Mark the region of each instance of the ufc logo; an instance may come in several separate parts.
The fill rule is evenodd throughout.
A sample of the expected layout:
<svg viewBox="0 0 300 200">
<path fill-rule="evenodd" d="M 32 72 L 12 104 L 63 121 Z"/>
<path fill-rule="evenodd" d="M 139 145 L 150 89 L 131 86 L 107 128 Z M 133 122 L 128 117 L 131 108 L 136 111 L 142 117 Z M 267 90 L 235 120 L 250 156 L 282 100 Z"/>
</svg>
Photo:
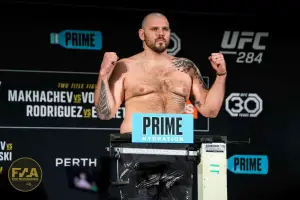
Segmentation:
<svg viewBox="0 0 300 200">
<path fill-rule="evenodd" d="M 221 47 L 225 49 L 244 49 L 246 43 L 252 44 L 252 48 L 255 50 L 265 50 L 266 48 L 266 46 L 260 44 L 263 37 L 268 37 L 270 33 L 266 32 L 255 32 L 241 31 L 243 32 L 237 31 L 225 31 L 223 35 L 222 44 L 221 42 Z"/>
</svg>

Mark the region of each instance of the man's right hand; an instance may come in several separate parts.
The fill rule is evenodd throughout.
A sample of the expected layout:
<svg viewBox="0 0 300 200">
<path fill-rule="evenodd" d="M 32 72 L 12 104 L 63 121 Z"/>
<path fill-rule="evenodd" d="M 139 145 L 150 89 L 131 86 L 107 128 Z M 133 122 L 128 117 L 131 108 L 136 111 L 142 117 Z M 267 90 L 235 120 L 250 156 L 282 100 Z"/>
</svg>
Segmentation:
<svg viewBox="0 0 300 200">
<path fill-rule="evenodd" d="M 114 52 L 106 52 L 104 55 L 103 60 L 101 65 L 100 74 L 100 75 L 102 79 L 107 79 L 109 78 L 111 74 L 114 69 L 116 63 L 118 59 L 118 57 L 116 53 Z"/>
</svg>

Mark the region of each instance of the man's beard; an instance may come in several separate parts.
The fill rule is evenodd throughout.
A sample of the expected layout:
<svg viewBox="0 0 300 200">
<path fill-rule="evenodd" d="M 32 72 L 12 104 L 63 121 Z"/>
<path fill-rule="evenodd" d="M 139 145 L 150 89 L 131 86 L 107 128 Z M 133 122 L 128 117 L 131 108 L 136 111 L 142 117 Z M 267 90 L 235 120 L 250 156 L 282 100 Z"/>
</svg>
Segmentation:
<svg viewBox="0 0 300 200">
<path fill-rule="evenodd" d="M 166 40 L 163 38 L 159 38 L 154 41 L 153 42 L 148 39 L 147 38 L 145 35 L 145 44 L 152 50 L 157 53 L 161 53 L 165 51 L 168 47 L 170 42 L 170 40 Z M 161 42 L 156 40 L 160 40 L 158 39 L 162 39 L 164 40 L 164 44 L 160 45 L 159 43 Z"/>
</svg>

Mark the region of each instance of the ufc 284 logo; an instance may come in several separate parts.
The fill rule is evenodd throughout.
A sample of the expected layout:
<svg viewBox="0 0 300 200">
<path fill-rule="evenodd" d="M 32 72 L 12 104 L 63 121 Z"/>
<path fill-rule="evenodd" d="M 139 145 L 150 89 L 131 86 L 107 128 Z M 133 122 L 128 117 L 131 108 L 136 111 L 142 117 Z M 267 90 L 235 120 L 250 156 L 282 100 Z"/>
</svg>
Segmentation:
<svg viewBox="0 0 300 200">
<path fill-rule="evenodd" d="M 227 112 L 233 117 L 256 117 L 262 112 L 263 108 L 263 102 L 262 100 L 257 94 L 253 93 L 231 93 L 226 99 L 225 106 Z"/>
<path fill-rule="evenodd" d="M 221 44 L 222 51 L 219 51 L 224 54 L 228 54 L 237 55 L 236 62 L 239 63 L 244 63 L 249 64 L 256 63 L 260 64 L 263 60 L 263 54 L 266 49 L 265 41 L 264 40 L 269 36 L 269 32 L 261 32 L 241 31 L 225 31 L 223 35 L 223 38 Z"/>
</svg>

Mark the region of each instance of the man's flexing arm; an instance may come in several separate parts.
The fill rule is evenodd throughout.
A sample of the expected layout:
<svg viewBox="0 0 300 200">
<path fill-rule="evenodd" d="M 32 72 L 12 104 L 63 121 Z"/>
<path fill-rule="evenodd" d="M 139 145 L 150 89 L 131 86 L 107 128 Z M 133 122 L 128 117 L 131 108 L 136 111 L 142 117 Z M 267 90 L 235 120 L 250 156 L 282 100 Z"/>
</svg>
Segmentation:
<svg viewBox="0 0 300 200">
<path fill-rule="evenodd" d="M 218 114 L 222 106 L 224 98 L 225 93 L 225 89 L 226 75 L 221 76 L 217 76 L 215 81 L 210 89 L 208 87 L 205 83 L 203 79 L 199 69 L 198 68 L 195 64 L 191 62 L 193 66 L 193 82 L 192 86 L 191 97 L 197 110 L 205 117 L 211 118 L 215 118 Z"/>
<path fill-rule="evenodd" d="M 96 112 L 98 117 L 103 120 L 108 120 L 114 117 L 114 116 L 118 110 L 124 99 L 124 90 L 123 83 L 125 76 L 127 69 L 126 71 L 126 66 L 122 60 L 121 60 L 116 63 L 116 65 L 109 78 L 107 77 L 101 77 L 99 73 L 99 75 L 97 84 L 95 90 L 95 96 L 94 103 L 96 108 Z"/>
</svg>

